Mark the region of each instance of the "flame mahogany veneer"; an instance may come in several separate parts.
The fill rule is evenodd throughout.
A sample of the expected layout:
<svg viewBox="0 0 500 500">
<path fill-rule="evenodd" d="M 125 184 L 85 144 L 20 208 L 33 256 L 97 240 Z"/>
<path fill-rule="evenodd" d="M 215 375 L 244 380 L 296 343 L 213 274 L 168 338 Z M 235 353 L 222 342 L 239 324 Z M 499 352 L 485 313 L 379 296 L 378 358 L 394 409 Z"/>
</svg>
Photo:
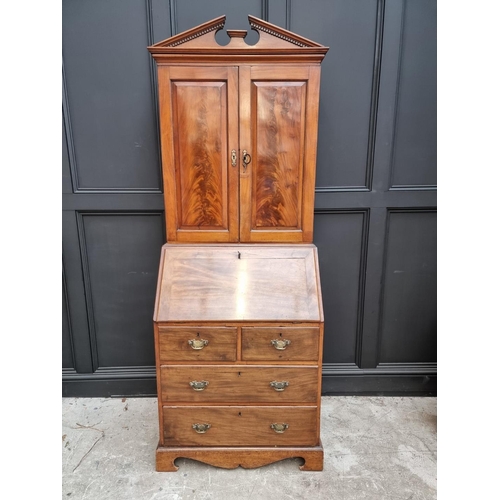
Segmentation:
<svg viewBox="0 0 500 500">
<path fill-rule="evenodd" d="M 225 15 L 147 48 L 157 63 L 167 242 L 162 248 L 154 317 L 159 419 L 159 443 L 156 454 L 157 471 L 176 471 L 175 458 L 185 457 L 223 468 L 253 468 L 295 456 L 305 459 L 301 470 L 323 470 L 323 451 L 320 438 L 321 369 L 323 338 L 323 316 L 317 250 L 312 243 L 320 71 L 320 64 L 329 48 L 249 15 L 250 27 L 259 32 L 259 41 L 251 47 L 245 43 L 245 30 L 228 30 L 230 44 L 220 47 L 214 36 L 225 24 Z"/>
</svg>

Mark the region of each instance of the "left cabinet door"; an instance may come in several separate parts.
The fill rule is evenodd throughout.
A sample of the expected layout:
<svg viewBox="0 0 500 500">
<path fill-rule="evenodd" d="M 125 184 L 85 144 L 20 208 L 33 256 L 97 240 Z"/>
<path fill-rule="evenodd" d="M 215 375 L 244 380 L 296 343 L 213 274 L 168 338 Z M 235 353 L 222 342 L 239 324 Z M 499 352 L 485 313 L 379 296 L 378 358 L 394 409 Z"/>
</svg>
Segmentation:
<svg viewBox="0 0 500 500">
<path fill-rule="evenodd" d="M 158 77 L 161 143 L 167 229 L 167 239 L 171 242 L 235 242 L 239 239 L 238 161 L 238 68 L 228 66 L 212 67 L 169 66 L 158 64 Z"/>
</svg>

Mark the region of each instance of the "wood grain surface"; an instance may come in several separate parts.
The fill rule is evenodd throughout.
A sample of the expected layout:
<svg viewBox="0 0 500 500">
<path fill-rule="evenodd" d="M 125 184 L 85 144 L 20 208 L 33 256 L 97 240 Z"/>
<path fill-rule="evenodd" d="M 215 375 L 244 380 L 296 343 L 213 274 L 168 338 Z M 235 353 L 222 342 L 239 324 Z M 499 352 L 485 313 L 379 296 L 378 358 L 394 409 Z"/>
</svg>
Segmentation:
<svg viewBox="0 0 500 500">
<path fill-rule="evenodd" d="M 200 365 L 174 366 L 161 366 L 161 398 L 164 403 L 190 403 L 194 402 L 219 403 L 242 403 L 255 404 L 263 402 L 277 404 L 283 403 L 316 404 L 317 400 L 317 366 L 239 366 L 215 365 L 208 366 Z M 204 381 L 209 383 L 203 391 L 195 391 L 190 385 L 190 381 Z M 280 393 L 270 386 L 272 381 L 282 382 L 286 381 L 289 385 Z"/>
<path fill-rule="evenodd" d="M 242 327 L 242 360 L 251 361 L 317 361 L 319 350 L 319 336 L 320 332 L 319 327 Z M 277 350 L 271 343 L 272 340 L 289 340 L 290 344 L 286 346 L 285 350 Z"/>
<path fill-rule="evenodd" d="M 231 166 L 231 150 L 238 150 L 238 71 L 236 67 L 169 67 L 159 66 L 158 71 L 162 156 L 167 224 L 167 237 L 169 241 L 202 241 L 217 242 L 238 241 L 238 169 Z"/>
<path fill-rule="evenodd" d="M 317 410 L 316 406 L 306 407 L 282 406 L 278 407 L 260 406 L 164 406 L 163 410 L 164 426 L 164 442 L 166 446 L 270 446 L 286 446 L 305 445 L 314 446 L 318 444 L 317 440 L 316 425 Z M 197 433 L 191 426 L 197 423 L 210 424 L 210 428 L 203 434 Z M 286 423 L 290 427 L 282 433 L 276 433 L 270 426 L 274 423 L 281 424 Z"/>
<path fill-rule="evenodd" d="M 240 170 L 240 242 L 311 242 L 314 204 L 314 191 L 316 160 L 317 128 L 312 124 L 318 118 L 317 107 L 313 103 L 319 99 L 319 81 L 312 66 L 281 66 L 278 73 L 271 65 L 240 66 L 239 80 L 240 118 L 240 146 L 250 152 L 252 160 L 246 170 Z"/>
<path fill-rule="evenodd" d="M 180 219 L 180 228 L 205 226 L 209 228 L 227 228 L 227 142 L 226 119 L 227 85 L 223 82 L 172 82 L 174 113 L 174 140 L 177 151 L 178 185 L 178 199 Z"/>
<path fill-rule="evenodd" d="M 160 363 L 166 362 L 185 361 L 197 362 L 202 361 L 236 361 L 237 333 L 237 328 L 233 327 L 209 327 L 203 326 L 191 327 L 159 326 L 158 343 L 159 359 Z M 195 350 L 189 344 L 189 340 L 207 340 L 208 344 L 200 350 Z"/>
<path fill-rule="evenodd" d="M 303 471 L 323 471 L 323 448 L 320 442 L 319 446 L 309 447 L 288 446 L 279 448 L 273 447 L 237 447 L 233 448 L 219 447 L 158 447 L 156 451 L 156 471 L 161 472 L 176 472 L 179 468 L 175 463 L 176 458 L 185 458 L 199 461 L 214 466 L 226 469 L 233 469 L 240 467 L 247 469 L 259 467 L 289 458 L 303 458 L 305 463 L 298 468 Z"/>
<path fill-rule="evenodd" d="M 253 227 L 264 228 L 289 228 L 300 229 L 300 207 L 302 195 L 302 185 L 301 181 L 303 165 L 304 122 L 306 86 L 306 82 L 258 82 L 252 81 L 254 97 L 252 105 L 253 109 L 255 137 L 254 148 L 255 165 L 254 170 Z"/>
<path fill-rule="evenodd" d="M 201 320 L 206 321 L 321 321 L 322 315 L 317 278 L 318 267 L 314 245 L 246 245 L 221 245 L 217 246 L 168 244 L 163 247 L 162 262 L 162 275 L 158 293 L 155 320 L 160 322 Z"/>
</svg>

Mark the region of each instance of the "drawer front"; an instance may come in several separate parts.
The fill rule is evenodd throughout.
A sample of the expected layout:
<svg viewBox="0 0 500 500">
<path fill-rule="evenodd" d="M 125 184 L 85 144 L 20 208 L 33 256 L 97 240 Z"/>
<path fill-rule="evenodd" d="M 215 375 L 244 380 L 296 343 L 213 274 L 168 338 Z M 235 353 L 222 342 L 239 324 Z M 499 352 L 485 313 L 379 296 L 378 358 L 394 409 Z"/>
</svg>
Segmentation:
<svg viewBox="0 0 500 500">
<path fill-rule="evenodd" d="M 242 359 L 246 361 L 317 361 L 319 356 L 319 339 L 320 331 L 319 327 L 242 327 Z"/>
<path fill-rule="evenodd" d="M 317 407 L 294 407 L 286 406 L 278 407 L 268 406 L 260 407 L 232 406 L 210 407 L 200 406 L 178 407 L 163 407 L 163 413 L 164 445 L 169 446 L 281 446 L 313 446 L 318 444 L 317 429 Z M 198 425 L 198 432 L 192 426 Z M 274 423 L 276 430 L 271 427 Z"/>
<path fill-rule="evenodd" d="M 318 395 L 318 367 L 310 366 L 292 367 L 254 366 L 195 365 L 191 366 L 161 366 L 161 376 L 162 402 L 237 403 L 305 403 L 316 403 Z"/>
<path fill-rule="evenodd" d="M 237 339 L 237 327 L 203 327 L 159 326 L 159 344 L 160 362 L 191 361 L 236 361 Z"/>
</svg>

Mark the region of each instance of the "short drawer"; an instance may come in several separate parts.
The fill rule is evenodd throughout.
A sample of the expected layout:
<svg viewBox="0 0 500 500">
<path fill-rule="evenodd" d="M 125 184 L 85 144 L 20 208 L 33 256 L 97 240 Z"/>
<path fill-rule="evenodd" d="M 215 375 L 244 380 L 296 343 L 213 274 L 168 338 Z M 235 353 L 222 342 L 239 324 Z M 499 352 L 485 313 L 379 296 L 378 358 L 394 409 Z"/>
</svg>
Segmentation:
<svg viewBox="0 0 500 500">
<path fill-rule="evenodd" d="M 318 367 L 310 366 L 289 367 L 263 366 L 246 366 L 206 365 L 180 366 L 161 366 L 161 374 L 162 402 L 167 403 L 193 402 L 244 403 L 316 403 L 318 395 Z"/>
<path fill-rule="evenodd" d="M 203 327 L 159 326 L 159 350 L 160 362 L 191 361 L 236 361 L 237 339 L 237 327 Z"/>
<path fill-rule="evenodd" d="M 317 421 L 317 407 L 263 406 L 248 407 L 244 406 L 223 406 L 217 407 L 197 406 L 171 407 L 165 406 L 163 412 L 164 445 L 169 446 L 271 446 L 278 445 L 291 446 L 296 445 L 313 446 L 318 444 Z"/>
<path fill-rule="evenodd" d="M 318 327 L 244 327 L 242 330 L 242 359 L 246 361 L 317 361 L 319 356 L 319 339 L 320 331 Z"/>
</svg>

